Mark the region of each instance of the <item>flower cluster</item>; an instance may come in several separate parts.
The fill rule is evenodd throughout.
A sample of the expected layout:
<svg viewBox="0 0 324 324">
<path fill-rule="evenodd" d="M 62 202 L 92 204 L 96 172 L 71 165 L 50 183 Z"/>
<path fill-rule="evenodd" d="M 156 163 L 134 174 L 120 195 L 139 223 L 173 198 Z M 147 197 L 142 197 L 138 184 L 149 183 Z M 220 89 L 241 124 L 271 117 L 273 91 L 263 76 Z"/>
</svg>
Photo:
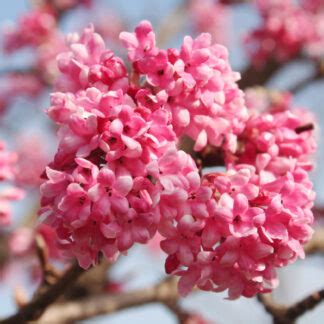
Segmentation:
<svg viewBox="0 0 324 324">
<path fill-rule="evenodd" d="M 226 163 L 228 171 L 224 173 L 211 173 L 203 176 L 202 185 L 196 193 L 191 192 L 190 197 L 180 202 L 173 198 L 166 201 L 169 211 L 173 206 L 173 201 L 177 201 L 172 219 L 162 219 L 160 231 L 166 239 L 161 244 L 162 249 L 169 255 L 166 261 L 166 271 L 181 276 L 179 287 L 181 293 L 185 295 L 196 285 L 203 290 L 222 291 L 228 289 L 229 298 L 233 299 L 242 295 L 249 297 L 259 292 L 268 292 L 278 284 L 275 268 L 284 266 L 295 261 L 297 257 L 304 257 L 302 245 L 308 241 L 312 233 L 311 225 L 313 221 L 312 208 L 315 196 L 307 174 L 312 168 L 310 157 L 316 148 L 312 130 L 314 125 L 312 116 L 301 110 L 289 110 L 290 105 L 288 94 L 284 94 L 281 99 L 273 103 L 265 96 L 260 110 L 251 105 L 251 115 L 238 139 L 238 150 L 233 154 L 227 150 Z"/>
<path fill-rule="evenodd" d="M 61 73 L 60 77 L 56 80 L 56 89 L 60 91 L 68 91 L 73 92 L 93 86 L 101 89 L 110 90 L 114 90 L 121 89 L 126 92 L 128 85 L 127 73 L 125 65 L 121 58 L 114 55 L 113 51 L 105 49 L 105 44 L 101 36 L 95 32 L 92 25 L 85 29 L 80 38 L 78 34 L 73 34 L 69 35 L 68 40 L 70 44 L 70 51 L 60 53 L 57 58 L 58 66 Z"/>
<path fill-rule="evenodd" d="M 257 0 L 256 5 L 262 18 L 261 25 L 249 32 L 245 40 L 245 44 L 253 62 L 256 66 L 264 65 L 267 60 L 272 59 L 280 62 L 289 60 L 296 57 L 302 53 L 302 51 L 306 51 L 309 55 L 317 57 L 323 55 L 322 45 L 324 40 L 323 25 L 323 6 L 321 1 L 307 1 L 296 2 L 292 0 L 279 1 L 275 0 L 267 1 L 261 0 Z"/>
<path fill-rule="evenodd" d="M 236 147 L 236 135 L 241 132 L 244 127 L 244 123 L 247 118 L 247 112 L 244 102 L 243 93 L 238 87 L 236 82 L 239 78 L 239 74 L 232 71 L 228 61 L 228 54 L 226 48 L 217 44 L 212 44 L 210 34 L 202 34 L 193 40 L 189 35 L 185 37 L 180 50 L 174 49 L 163 50 L 156 48 L 155 37 L 150 24 L 145 21 L 137 26 L 134 34 L 123 32 L 120 37 L 128 51 L 128 58 L 133 64 L 134 72 L 143 77 L 149 86 L 154 88 L 154 93 L 147 89 L 141 91 L 138 95 L 146 97 L 153 97 L 153 102 L 157 107 L 162 105 L 171 113 L 172 125 L 177 136 L 187 135 L 195 141 L 195 150 L 200 151 L 208 144 L 229 149 L 234 151 Z"/>
<path fill-rule="evenodd" d="M 80 37 L 74 34 L 69 36 L 70 50 L 58 55 L 58 64 L 61 74 L 56 83 L 57 92 L 52 94 L 48 115 L 59 127 L 58 135 L 59 141 L 58 150 L 53 160 L 46 169 L 46 180 L 41 187 L 42 196 L 40 214 L 43 220 L 56 231 L 60 248 L 66 256 L 75 256 L 82 267 L 87 268 L 96 263 L 100 254 L 113 261 L 120 253 L 126 253 L 134 243 L 148 243 L 157 232 L 162 236 L 161 248 L 167 255 L 165 269 L 167 273 L 180 276 L 179 287 L 181 294 L 185 295 L 196 285 L 204 290 L 219 291 L 227 290 L 231 299 L 244 295 L 248 297 L 273 289 L 277 284 L 276 268 L 284 266 L 303 256 L 303 245 L 311 236 L 312 213 L 311 208 L 315 197 L 308 174 L 312 167 L 310 156 L 314 151 L 313 123 L 304 112 L 290 110 L 289 94 L 276 101 L 262 99 L 256 104 L 250 90 L 246 106 L 243 93 L 237 86 L 238 74 L 233 72 L 229 64 L 227 51 L 223 46 L 212 44 L 210 34 L 203 34 L 194 39 L 186 35 L 180 49 L 162 50 L 156 46 L 155 35 L 149 22 L 144 20 L 136 27 L 135 33 L 121 32 L 120 38 L 127 51 L 133 69 L 128 73 L 124 62 L 105 46 L 101 38 L 90 25 Z M 184 137 L 191 137 L 196 152 L 213 146 L 223 152 L 226 172 L 201 174 L 191 155 L 179 149 Z"/>
<path fill-rule="evenodd" d="M 40 95 L 47 85 L 52 83 L 53 79 L 57 78 L 58 70 L 56 60 L 56 56 L 67 49 L 64 37 L 58 30 L 58 24 L 61 14 L 68 10 L 80 5 L 90 5 L 92 0 L 56 0 L 48 2 L 41 1 L 36 3 L 32 10 L 22 15 L 17 24 L 7 24 L 3 29 L 3 42 L 2 46 L 5 54 L 9 55 L 25 48 L 32 49 L 34 52 L 32 66 L 21 72 L 4 74 L 1 79 L 5 84 L 0 94 L 0 112 L 3 112 L 12 103 L 13 99 L 18 95 L 23 97 L 34 98 Z"/>
<path fill-rule="evenodd" d="M 25 227 L 21 227 L 13 231 L 10 236 L 9 242 L 9 250 L 12 257 L 25 257 L 29 258 L 33 255 L 36 255 L 36 237 L 39 236 L 44 242 L 46 246 L 48 257 L 55 259 L 59 258 L 59 251 L 55 245 L 56 235 L 53 229 L 45 224 L 41 224 L 35 229 Z"/>
<path fill-rule="evenodd" d="M 20 73 L 8 73 L 0 78 L 0 87 L 1 85 L 0 94 L 0 115 L 4 114 L 11 103 L 16 98 L 18 94 L 23 97 L 33 99 L 37 97 L 40 93 L 43 88 L 43 85 L 39 78 L 32 73 L 18 74 Z"/>
<path fill-rule="evenodd" d="M 203 179 L 203 189 L 207 193 L 206 187 L 212 192 L 211 197 L 207 202 L 208 217 L 183 207 L 179 207 L 181 214 L 176 223 L 171 224 L 166 235 L 166 240 L 161 242 L 161 247 L 168 255 L 166 263 L 166 271 L 181 276 L 179 284 L 180 293 L 186 295 L 196 285 L 203 290 L 222 291 L 228 289 L 229 298 L 234 299 L 241 295 L 250 297 L 259 292 L 266 292 L 276 287 L 278 282 L 275 268 L 284 266 L 296 260 L 297 256 L 304 258 L 303 245 L 310 237 L 312 233 L 311 225 L 313 220 L 311 209 L 314 196 L 311 183 L 308 179 L 306 171 L 301 168 L 294 170 L 274 179 L 263 177 L 253 166 L 245 164 L 238 164 L 223 174 L 208 174 Z M 197 201 L 203 199 L 199 193 L 192 198 Z"/>
<path fill-rule="evenodd" d="M 0 195 L 0 228 L 3 226 L 9 225 L 11 221 L 11 201 L 19 200 L 22 199 L 24 194 L 23 191 L 14 186 L 7 186 L 7 183 L 6 186 L 1 188 Z M 13 152 L 6 151 L 4 143 L 1 140 L 0 145 L 0 182 L 13 181 L 15 176 L 15 164 L 17 159 L 17 155 Z"/>
<path fill-rule="evenodd" d="M 44 40 L 50 36 L 54 29 L 56 24 L 55 14 L 50 8 L 46 7 L 44 8 L 36 9 L 32 11 L 21 17 L 19 21 L 17 26 L 13 26 L 9 25 L 4 29 L 4 50 L 9 53 L 26 46 L 31 46 L 31 47 L 40 45 Z"/>
<path fill-rule="evenodd" d="M 42 181 L 41 176 L 46 165 L 50 159 L 45 147 L 45 143 L 39 139 L 41 138 L 35 134 L 31 135 L 24 134 L 23 136 L 18 137 L 16 141 L 17 143 L 16 147 L 17 159 L 15 171 L 15 183 L 21 186 L 25 186 L 38 188 Z"/>
</svg>

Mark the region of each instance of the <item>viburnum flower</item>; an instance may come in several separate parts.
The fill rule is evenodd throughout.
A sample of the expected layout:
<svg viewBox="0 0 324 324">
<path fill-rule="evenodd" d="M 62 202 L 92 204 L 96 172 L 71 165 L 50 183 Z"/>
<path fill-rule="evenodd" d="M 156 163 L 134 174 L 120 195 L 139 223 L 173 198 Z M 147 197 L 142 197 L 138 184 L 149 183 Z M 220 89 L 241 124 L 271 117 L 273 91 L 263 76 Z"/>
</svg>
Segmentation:
<svg viewBox="0 0 324 324">
<path fill-rule="evenodd" d="M 17 157 L 17 161 L 15 169 L 15 183 L 26 186 L 30 186 L 35 187 L 40 185 L 42 181 L 41 176 L 44 169 L 49 160 L 49 154 L 46 149 L 45 145 L 36 134 L 30 135 L 25 134 L 17 139 L 17 145 L 16 149 Z"/>
<path fill-rule="evenodd" d="M 186 295 L 195 285 L 204 290 L 219 291 L 228 290 L 229 298 L 234 299 L 241 295 L 250 297 L 259 292 L 267 292 L 274 288 L 278 283 L 275 269 L 295 261 L 297 257 L 303 258 L 304 254 L 302 245 L 308 241 L 312 232 L 311 226 L 313 219 L 311 210 L 314 199 L 314 193 L 306 171 L 299 169 L 273 180 L 266 181 L 256 174 L 254 167 L 249 165 L 238 165 L 224 174 L 208 174 L 204 179 L 202 185 L 212 190 L 213 194 L 206 204 L 210 215 L 206 218 L 194 214 L 191 218 L 183 214 L 173 225 L 173 234 L 161 243 L 161 247 L 169 255 L 166 262 L 166 271 L 180 276 L 179 287 L 181 294 Z M 185 226 L 181 226 L 182 218 L 190 219 Z M 178 240 L 174 247 L 169 243 L 173 240 Z"/>
<path fill-rule="evenodd" d="M 13 201 L 20 200 L 24 197 L 24 193 L 21 189 L 14 187 L 9 187 L 2 189 L 0 192 L 0 227 L 9 225 L 11 222 L 12 209 L 11 202 Z"/>
<path fill-rule="evenodd" d="M 25 193 L 20 189 L 11 185 L 8 185 L 7 181 L 13 181 L 15 177 L 15 164 L 17 160 L 17 156 L 16 153 L 6 151 L 4 142 L 0 141 L 0 182 L 6 181 L 6 186 L 1 188 L 0 195 L 0 227 L 9 225 L 11 221 L 11 202 L 13 201 L 22 199 Z"/>
<path fill-rule="evenodd" d="M 127 51 L 132 70 L 127 74 L 126 64 L 110 50 L 106 49 L 102 38 L 89 25 L 81 36 L 70 35 L 69 51 L 58 55 L 58 63 L 61 74 L 56 84 L 58 92 L 52 94 L 48 115 L 58 126 L 58 151 L 44 173 L 45 181 L 41 187 L 41 219 L 55 230 L 60 248 L 66 256 L 76 257 L 84 269 L 96 263 L 101 253 L 109 260 L 115 260 L 119 253 L 125 253 L 136 243 L 144 244 L 150 241 L 158 231 L 162 237 L 161 248 L 167 255 L 165 269 L 167 273 L 180 276 L 179 287 L 180 293 L 185 295 L 196 285 L 203 290 L 218 291 L 228 290 L 229 298 L 250 297 L 261 292 L 268 292 L 278 284 L 276 269 L 304 256 L 302 245 L 311 237 L 313 217 L 311 210 L 315 196 L 307 173 L 312 169 L 311 156 L 315 149 L 312 119 L 303 111 L 290 109 L 290 96 L 283 95 L 275 104 L 272 99 L 255 101 L 250 92 L 247 108 L 244 99 L 244 94 L 237 86 L 239 75 L 231 70 L 226 48 L 217 44 L 212 45 L 210 34 L 203 34 L 194 39 L 186 35 L 180 49 L 160 49 L 156 46 L 155 35 L 149 21 L 142 21 L 135 29 L 135 33 L 121 32 L 120 38 Z M 194 158 L 179 148 L 186 136 L 192 139 L 196 152 L 211 147 L 222 151 L 226 170 L 221 173 L 207 173 L 202 177 Z"/>
<path fill-rule="evenodd" d="M 37 46 L 41 44 L 54 30 L 56 25 L 56 21 L 55 14 L 49 7 L 42 7 L 32 11 L 21 17 L 19 22 L 17 26 L 7 26 L 4 30 L 4 47 L 5 51 L 9 53 L 23 47 L 30 46 Z"/>
<path fill-rule="evenodd" d="M 245 40 L 245 44 L 253 62 L 257 66 L 263 66 L 267 60 L 271 59 L 281 62 L 298 56 L 301 52 L 304 46 L 313 35 L 313 28 L 312 15 L 293 1 L 257 1 L 257 5 L 259 10 L 262 15 L 262 25 L 249 32 Z"/>
<path fill-rule="evenodd" d="M 59 131 L 59 151 L 46 173 L 48 180 L 41 187 L 43 207 L 41 213 L 47 216 L 47 221 L 56 228 L 62 247 L 68 255 L 76 255 L 82 267 L 88 267 L 95 262 L 101 250 L 108 258 L 115 258 L 119 251 L 125 252 L 136 242 L 145 243 L 155 234 L 160 217 L 157 205 L 161 189 L 159 185 L 151 176 L 148 165 L 159 160 L 168 149 L 175 145 L 175 135 L 168 123 L 167 111 L 159 110 L 149 115 L 143 115 L 131 98 L 119 91 L 109 91 L 103 94 L 98 88 L 89 88 L 85 91 L 79 91 L 76 96 L 70 93 L 55 93 L 52 98 L 53 105 L 49 110 L 49 115 L 62 126 Z"/>
<path fill-rule="evenodd" d="M 270 91 L 262 87 L 252 87 L 248 88 L 244 91 L 245 95 L 245 101 L 250 115 L 259 115 L 263 113 L 273 113 L 280 112 L 293 109 L 294 111 L 298 108 L 293 106 L 293 96 L 290 92 L 286 91 L 276 91 L 274 90 Z"/>
<path fill-rule="evenodd" d="M 128 58 L 133 64 L 134 71 L 140 75 L 144 75 L 148 84 L 154 88 L 153 95 L 165 91 L 167 103 L 163 106 L 171 112 L 172 124 L 177 136 L 187 135 L 195 141 L 195 150 L 202 150 L 208 143 L 215 146 L 222 146 L 231 150 L 236 150 L 236 135 L 242 131 L 247 114 L 242 91 L 238 87 L 236 82 L 240 77 L 238 73 L 232 71 L 228 61 L 228 54 L 226 48 L 217 44 L 212 45 L 210 34 L 202 34 L 194 40 L 189 36 L 185 37 L 180 51 L 176 49 L 161 50 L 156 47 L 155 38 L 151 24 L 144 20 L 137 27 L 134 34 L 123 32 L 120 37 L 128 52 Z"/>
<path fill-rule="evenodd" d="M 118 57 L 110 50 L 105 49 L 104 41 L 100 35 L 94 32 L 94 27 L 91 25 L 84 29 L 83 35 L 71 34 L 67 37 L 70 47 L 70 51 L 58 54 L 57 60 L 59 69 L 62 74 L 58 79 L 56 83 L 56 89 L 59 91 L 70 91 L 74 92 L 81 89 L 85 89 L 91 85 L 99 87 L 103 85 L 109 86 L 109 89 L 113 90 L 120 89 L 127 90 L 128 82 L 126 68 L 122 60 Z"/>
<path fill-rule="evenodd" d="M 299 167 L 309 171 L 313 168 L 313 164 L 311 161 L 311 155 L 316 151 L 316 144 L 313 130 L 315 126 L 314 121 L 314 117 L 310 113 L 300 109 L 287 110 L 271 113 L 265 113 L 260 115 L 252 116 L 247 123 L 244 132 L 240 135 L 239 142 L 240 149 L 233 155 L 229 154 L 228 163 L 247 163 L 255 166 L 258 172 L 264 171 L 263 174 L 270 177 L 269 172 L 275 176 L 282 175 Z"/>
<path fill-rule="evenodd" d="M 35 74 L 31 73 L 22 74 L 16 73 L 9 73 L 0 78 L 0 87 L 1 85 L 0 94 L 0 115 L 4 114 L 9 106 L 14 100 L 18 96 L 20 96 L 32 99 L 36 98 L 40 94 L 43 89 L 43 84 Z"/>
</svg>

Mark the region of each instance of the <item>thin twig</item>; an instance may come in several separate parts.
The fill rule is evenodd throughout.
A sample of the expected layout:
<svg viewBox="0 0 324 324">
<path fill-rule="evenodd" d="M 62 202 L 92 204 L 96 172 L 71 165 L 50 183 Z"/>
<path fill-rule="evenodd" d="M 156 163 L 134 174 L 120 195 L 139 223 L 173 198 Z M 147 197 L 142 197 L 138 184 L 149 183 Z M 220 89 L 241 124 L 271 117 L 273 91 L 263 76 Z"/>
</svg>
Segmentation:
<svg viewBox="0 0 324 324">
<path fill-rule="evenodd" d="M 45 291 L 36 295 L 28 304 L 23 307 L 14 315 L 0 321 L 1 324 L 10 324 L 25 323 L 36 319 L 41 316 L 45 309 L 59 298 L 77 279 L 84 271 L 80 266 L 76 263 L 70 267 L 64 274 L 54 285 L 47 287 Z"/>
<path fill-rule="evenodd" d="M 295 323 L 295 320 L 306 313 L 308 311 L 312 309 L 324 300 L 324 289 L 323 289 L 308 296 L 296 303 L 292 305 L 288 306 L 277 303 L 274 301 L 271 294 L 258 295 L 258 299 L 263 305 L 265 309 L 273 318 L 274 324 L 291 324 Z"/>
<path fill-rule="evenodd" d="M 173 277 L 164 280 L 152 287 L 142 289 L 113 295 L 103 294 L 95 295 L 76 301 L 67 302 L 54 305 L 48 309 L 39 320 L 39 323 L 50 323 L 54 322 L 59 323 L 70 323 L 76 321 L 88 319 L 98 315 L 109 314 L 125 309 L 151 303 L 161 303 L 165 305 L 170 304 L 170 302 L 175 301 L 179 298 L 177 288 L 177 280 Z"/>
<path fill-rule="evenodd" d="M 49 263 L 48 249 L 46 244 L 42 236 L 38 234 L 35 239 L 36 247 L 36 251 L 42 272 L 43 277 L 42 280 L 43 281 L 40 287 L 39 291 L 41 291 L 45 285 L 46 286 L 53 285 L 58 279 L 61 275 L 61 272 L 59 271 Z"/>
<path fill-rule="evenodd" d="M 320 227 L 316 227 L 315 231 L 311 240 L 305 245 L 304 249 L 306 254 L 323 253 L 324 253 L 324 228 Z"/>
<path fill-rule="evenodd" d="M 269 60 L 269 62 L 259 69 L 254 67 L 253 65 L 248 66 L 242 73 L 241 71 L 241 80 L 238 82 L 241 89 L 243 89 L 257 85 L 261 86 L 266 84 L 277 71 L 281 68 L 282 68 L 283 64 L 279 63 L 278 62 L 273 60 Z"/>
</svg>

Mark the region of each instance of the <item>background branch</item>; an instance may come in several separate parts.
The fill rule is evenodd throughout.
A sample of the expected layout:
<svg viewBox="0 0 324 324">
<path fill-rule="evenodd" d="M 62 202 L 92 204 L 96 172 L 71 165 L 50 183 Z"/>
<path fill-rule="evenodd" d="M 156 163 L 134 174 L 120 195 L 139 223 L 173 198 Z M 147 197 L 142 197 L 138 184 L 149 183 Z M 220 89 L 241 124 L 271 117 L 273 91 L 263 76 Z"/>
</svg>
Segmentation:
<svg viewBox="0 0 324 324">
<path fill-rule="evenodd" d="M 151 287 L 123 293 L 116 294 L 111 296 L 106 294 L 93 295 L 89 297 L 76 301 L 67 302 L 54 305 L 47 309 L 47 310 L 39 320 L 38 323 L 51 322 L 64 323 L 68 323 L 80 320 L 91 318 L 95 316 L 106 314 L 110 314 L 118 311 L 124 309 L 151 303 L 161 303 L 165 305 L 176 304 L 176 302 L 179 298 L 177 288 L 177 281 L 175 277 L 170 277 Z"/>
<path fill-rule="evenodd" d="M 262 294 L 258 295 L 258 299 L 263 305 L 265 309 L 273 318 L 274 324 L 291 324 L 295 322 L 295 320 L 316 306 L 323 301 L 324 297 L 324 289 L 321 290 L 310 295 L 306 297 L 300 301 L 290 306 L 286 306 L 275 302 L 273 299 L 271 294 Z"/>
<path fill-rule="evenodd" d="M 317 227 L 315 230 L 315 231 L 311 240 L 305 245 L 304 249 L 306 254 L 323 253 L 324 253 L 324 228 L 322 227 Z"/>
<path fill-rule="evenodd" d="M 258 69 L 251 65 L 246 68 L 242 73 L 241 71 L 241 79 L 238 83 L 240 88 L 244 90 L 245 88 L 254 86 L 259 85 L 264 85 L 282 66 L 282 64 L 277 62 L 273 60 L 269 60 L 264 67 Z"/>
<path fill-rule="evenodd" d="M 12 316 L 2 320 L 0 320 L 0 324 L 11 324 L 24 323 L 33 320 L 37 319 L 44 311 L 48 306 L 57 300 L 77 279 L 84 271 L 79 265 L 75 263 L 70 267 L 54 285 L 45 288 L 44 291 L 40 291 L 30 302 L 21 308 L 17 313 Z"/>
</svg>

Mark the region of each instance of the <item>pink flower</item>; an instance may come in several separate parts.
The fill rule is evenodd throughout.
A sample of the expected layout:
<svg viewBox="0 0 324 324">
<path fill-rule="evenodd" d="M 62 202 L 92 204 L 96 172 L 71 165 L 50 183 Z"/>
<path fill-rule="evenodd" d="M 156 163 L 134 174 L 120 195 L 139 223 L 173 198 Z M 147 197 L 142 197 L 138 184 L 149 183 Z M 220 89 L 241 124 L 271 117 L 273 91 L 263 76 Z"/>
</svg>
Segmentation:
<svg viewBox="0 0 324 324">
<path fill-rule="evenodd" d="M 61 55 L 58 59 L 61 76 L 58 85 L 61 92 L 53 93 L 48 115 L 58 126 L 58 150 L 53 160 L 46 169 L 46 180 L 41 187 L 42 194 L 40 216 L 56 233 L 59 247 L 67 257 L 75 257 L 84 269 L 96 264 L 101 253 L 111 262 L 137 243 L 146 244 L 158 233 L 162 236 L 161 249 L 167 254 L 165 269 L 167 273 L 180 276 L 179 291 L 184 296 L 195 286 L 208 291 L 228 291 L 229 298 L 251 297 L 258 293 L 271 291 L 278 284 L 276 269 L 304 257 L 302 245 L 308 241 L 312 233 L 313 216 L 311 210 L 315 197 L 308 174 L 312 167 L 310 157 L 316 147 L 312 132 L 314 125 L 311 117 L 301 110 L 290 111 L 290 95 L 283 94 L 277 101 L 265 95 L 256 102 L 253 92 L 248 95 L 248 110 L 245 105 L 243 93 L 236 83 L 239 77 L 229 66 L 227 50 L 221 45 L 211 45 L 211 35 L 203 34 L 194 39 L 185 36 L 181 49 L 159 50 L 155 44 L 155 36 L 150 23 L 144 20 L 136 28 L 134 34 L 123 32 L 120 36 L 132 64 L 132 72 L 128 76 L 124 63 L 104 46 L 103 40 L 89 26 L 81 37 L 71 35 L 70 51 Z M 209 173 L 202 177 L 193 158 L 177 147 L 183 136 L 189 136 L 194 142 L 194 149 L 199 151 L 210 145 L 223 151 L 226 170 L 222 173 Z"/>
<path fill-rule="evenodd" d="M 264 171 L 271 172 L 275 175 L 284 175 L 287 171 L 292 171 L 297 167 L 301 167 L 307 170 L 312 170 L 312 164 L 310 159 L 311 155 L 315 152 L 316 146 L 313 129 L 314 125 L 311 116 L 308 114 L 306 118 L 299 118 L 303 114 L 301 110 L 292 111 L 286 110 L 286 111 L 270 114 L 262 114 L 257 116 L 251 117 L 247 124 L 246 128 L 239 140 L 242 145 L 234 160 L 229 156 L 229 162 L 240 163 L 248 163 L 256 166 L 258 172 Z M 266 176 L 265 172 L 262 173 Z"/>
<path fill-rule="evenodd" d="M 67 256 L 76 256 L 81 266 L 86 268 L 95 263 L 100 251 L 109 259 L 115 259 L 119 252 L 125 252 L 135 243 L 146 243 L 156 232 L 160 216 L 157 206 L 160 196 L 161 188 L 151 171 L 150 163 L 158 163 L 159 160 L 170 147 L 174 147 L 175 135 L 170 124 L 167 111 L 159 110 L 147 114 L 145 109 L 136 106 L 131 98 L 119 91 L 102 92 L 98 88 L 92 87 L 74 94 L 55 93 L 52 98 L 52 106 L 49 110 L 49 116 L 60 125 L 59 136 L 59 149 L 53 162 L 47 170 L 48 180 L 41 186 L 42 200 L 41 216 L 56 230 L 61 248 Z"/>
<path fill-rule="evenodd" d="M 35 74 L 31 73 L 22 74 L 16 73 L 9 73 L 0 78 L 1 91 L 0 89 L 0 115 L 4 114 L 9 106 L 13 103 L 17 96 L 27 97 L 25 98 L 33 99 L 39 96 L 44 86 L 41 80 Z"/>
<path fill-rule="evenodd" d="M 122 31 L 125 24 L 122 17 L 116 12 L 111 10 L 111 8 L 110 7 L 108 11 L 107 8 L 103 13 L 99 13 L 98 17 L 95 17 L 96 22 L 93 24 L 95 24 L 95 28 L 100 35 L 105 39 L 107 39 L 111 41 L 116 42 L 119 40 L 119 35 Z"/>
<path fill-rule="evenodd" d="M 17 153 L 13 152 L 6 151 L 5 143 L 1 141 L 0 142 L 0 181 L 7 180 L 12 180 L 14 177 L 14 172 L 15 164 L 17 160 Z"/>
<path fill-rule="evenodd" d="M 127 89 L 126 69 L 122 60 L 114 55 L 112 51 L 106 50 L 104 42 L 100 35 L 94 32 L 94 27 L 91 25 L 84 30 L 82 35 L 73 34 L 69 35 L 70 51 L 66 52 L 60 53 L 57 58 L 59 70 L 63 73 L 56 83 L 57 90 L 64 91 L 68 90 L 73 91 L 86 88 L 92 85 L 103 86 L 108 86 L 111 90 L 120 88 Z"/>
<path fill-rule="evenodd" d="M 9 225 L 11 222 L 11 216 L 12 212 L 11 207 L 11 203 L 12 201 L 21 200 L 24 196 L 24 192 L 21 190 L 17 188 L 13 187 L 9 187 L 2 190 L 1 189 L 0 196 L 0 227 Z"/>
<path fill-rule="evenodd" d="M 154 89 L 152 94 L 166 91 L 167 99 L 163 107 L 171 113 L 172 124 L 177 136 L 187 135 L 195 141 L 195 150 L 200 151 L 209 144 L 234 151 L 236 147 L 236 137 L 243 129 L 247 116 L 247 112 L 244 103 L 243 93 L 239 90 L 236 82 L 239 78 L 238 73 L 233 72 L 228 62 L 227 50 L 220 45 L 211 43 L 211 35 L 203 34 L 193 40 L 189 35 L 185 37 L 180 51 L 173 49 L 168 49 L 167 53 L 155 47 L 155 37 L 150 24 L 144 20 L 136 29 L 136 34 L 122 33 L 121 38 L 128 51 L 129 57 L 133 64 L 134 71 L 141 76 L 145 76 L 146 82 Z M 137 91 L 142 92 L 143 88 Z"/>
<path fill-rule="evenodd" d="M 24 197 L 24 193 L 21 189 L 11 186 L 6 183 L 6 187 L 1 189 L 0 194 L 0 227 L 9 225 L 11 221 L 11 213 L 12 215 L 11 206 L 12 201 L 20 200 Z M 0 141 L 0 182 L 7 181 L 15 181 L 15 170 L 17 158 L 17 154 L 13 152 L 9 152 L 5 150 L 5 144 Z"/>
<path fill-rule="evenodd" d="M 15 256 L 23 256 L 30 253 L 30 252 L 34 246 L 34 234 L 31 228 L 22 227 L 24 228 L 19 228 L 12 232 L 10 237 L 9 244 L 9 248 L 11 253 Z"/>
<path fill-rule="evenodd" d="M 31 136 L 26 136 L 22 137 L 17 140 L 17 161 L 15 173 L 15 182 L 21 185 L 34 186 L 38 186 L 42 182 L 41 175 L 49 159 L 48 154 L 44 145 L 46 144 L 41 142 L 39 137 L 33 135 Z"/>
<path fill-rule="evenodd" d="M 9 53 L 16 50 L 26 46 L 37 46 L 41 44 L 54 30 L 56 26 L 56 20 L 53 12 L 47 8 L 40 8 L 32 11 L 28 13 L 21 17 L 19 21 L 18 26 L 7 26 L 4 31 L 5 33 L 4 43 L 4 47 L 5 51 Z"/>
<path fill-rule="evenodd" d="M 166 261 L 166 271 L 180 276 L 179 289 L 181 294 L 186 295 L 196 285 L 203 290 L 222 291 L 228 289 L 229 298 L 234 299 L 241 295 L 250 297 L 259 292 L 268 292 L 278 284 L 275 268 L 284 266 L 295 261 L 297 257 L 304 257 L 302 245 L 309 240 L 312 232 L 311 225 L 313 221 L 311 210 L 315 197 L 305 171 L 301 169 L 297 169 L 292 173 L 267 182 L 255 173 L 255 169 L 251 166 L 245 165 L 238 165 L 224 174 L 208 174 L 201 184 L 213 191 L 213 195 L 205 203 L 209 211 L 206 218 L 202 218 L 194 214 L 192 209 L 188 216 L 180 209 L 182 216 L 175 218 L 176 222 L 170 223 L 168 231 L 164 236 L 168 238 L 161 242 L 161 247 L 169 255 Z M 186 226 L 181 224 L 185 221 Z"/>
<path fill-rule="evenodd" d="M 126 48 L 128 52 L 128 57 L 131 62 L 135 62 L 143 59 L 147 57 L 154 56 L 157 54 L 158 50 L 155 45 L 155 35 L 153 31 L 151 23 L 149 21 L 143 20 L 135 29 L 135 33 L 122 32 L 120 35 L 120 39 Z"/>
<path fill-rule="evenodd" d="M 286 61 L 299 55 L 304 45 L 312 38 L 313 32 L 313 28 L 312 15 L 308 12 L 300 7 L 292 1 L 278 1 L 259 1 L 259 9 L 263 17 L 261 25 L 249 33 L 245 40 L 247 50 L 253 62 L 257 66 L 264 65 L 267 60 L 272 59 L 281 62 Z"/>
</svg>

